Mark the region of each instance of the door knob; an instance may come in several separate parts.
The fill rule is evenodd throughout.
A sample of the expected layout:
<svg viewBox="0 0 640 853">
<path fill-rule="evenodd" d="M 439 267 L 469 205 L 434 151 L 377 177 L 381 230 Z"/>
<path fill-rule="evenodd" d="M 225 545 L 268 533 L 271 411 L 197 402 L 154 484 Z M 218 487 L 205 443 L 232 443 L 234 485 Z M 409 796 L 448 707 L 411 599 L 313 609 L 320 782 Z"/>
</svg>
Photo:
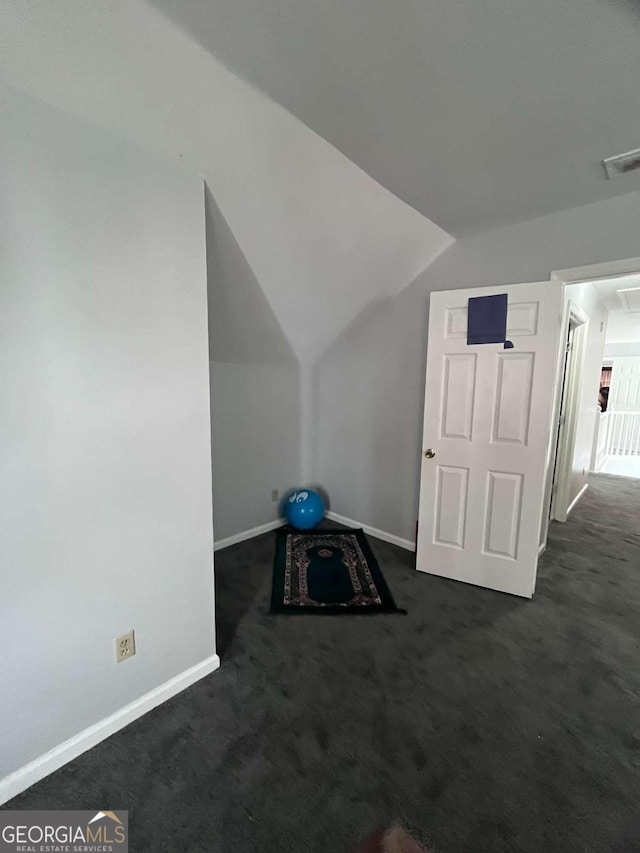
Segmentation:
<svg viewBox="0 0 640 853">
<path fill-rule="evenodd" d="M 429 459 L 434 458 L 436 454 L 435 451 L 429 448 L 430 449 L 425 450 L 424 455 L 424 456 Z"/>
</svg>

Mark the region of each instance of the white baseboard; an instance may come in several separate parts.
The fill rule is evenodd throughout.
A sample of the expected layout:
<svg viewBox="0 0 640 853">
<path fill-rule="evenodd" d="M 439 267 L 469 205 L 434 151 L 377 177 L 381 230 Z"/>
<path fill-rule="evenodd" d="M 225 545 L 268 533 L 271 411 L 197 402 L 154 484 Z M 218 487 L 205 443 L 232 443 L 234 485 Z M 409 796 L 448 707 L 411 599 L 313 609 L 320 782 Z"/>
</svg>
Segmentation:
<svg viewBox="0 0 640 853">
<path fill-rule="evenodd" d="M 286 521 L 283 519 L 278 519 L 241 532 L 217 541 L 214 540 L 214 551 L 217 551 L 260 535 L 269 532 L 285 525 Z"/>
<path fill-rule="evenodd" d="M 350 527 L 361 528 L 369 535 L 411 551 L 416 551 L 415 543 L 411 541 L 343 516 L 332 511 L 327 511 L 324 516 L 328 519 Z M 285 519 L 277 519 L 275 520 L 214 542 L 214 552 L 282 527 L 287 523 Z"/>
<path fill-rule="evenodd" d="M 362 528 L 365 532 L 371 536 L 398 546 L 407 550 L 413 551 L 417 550 L 415 544 L 409 540 L 397 536 L 338 514 L 332 511 L 327 511 L 325 514 L 327 518 L 349 527 Z"/>
<path fill-rule="evenodd" d="M 567 518 L 572 511 L 581 499 L 588 488 L 588 483 L 586 483 L 574 499 L 569 506 L 567 510 Z"/>
<path fill-rule="evenodd" d="M 9 800 L 135 720 L 217 669 L 221 665 L 218 655 L 214 654 L 159 686 L 95 724 L 89 727 L 18 770 L 0 780 L 0 805 Z"/>
</svg>

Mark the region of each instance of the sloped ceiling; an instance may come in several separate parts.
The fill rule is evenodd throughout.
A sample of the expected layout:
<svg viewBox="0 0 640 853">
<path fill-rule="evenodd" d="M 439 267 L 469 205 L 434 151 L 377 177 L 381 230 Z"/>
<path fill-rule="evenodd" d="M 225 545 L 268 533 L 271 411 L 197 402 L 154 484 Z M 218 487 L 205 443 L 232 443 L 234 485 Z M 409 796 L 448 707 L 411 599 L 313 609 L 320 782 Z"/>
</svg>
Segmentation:
<svg viewBox="0 0 640 853">
<path fill-rule="evenodd" d="M 615 310 L 610 312 L 608 317 L 606 341 L 607 344 L 616 343 L 640 342 L 640 315 L 627 313 L 620 310 Z"/>
<path fill-rule="evenodd" d="M 640 311 L 623 309 L 618 293 L 619 290 L 640 288 L 640 274 L 632 274 L 595 281 L 592 285 L 608 312 L 606 339 L 606 344 L 617 343 L 640 342 Z"/>
<path fill-rule="evenodd" d="M 602 158 L 640 147 L 640 60 L 640 4 L 633 0 L 307 0 L 152 0 L 215 55 L 273 97 L 399 197 L 454 235 L 519 221 L 640 189 L 640 175 L 608 182 L 600 162 Z"/>
<path fill-rule="evenodd" d="M 181 159 L 188 169 L 202 174 L 241 251 L 300 362 L 311 363 L 366 305 L 399 292 L 452 241 L 447 233 L 385 189 L 287 111 L 230 72 L 157 9 L 139 0 L 28 0 L 5 0 L 0 9 L 0 80 L 142 145 Z"/>
<path fill-rule="evenodd" d="M 623 306 L 617 291 L 640 289 L 640 274 L 630 274 L 628 275 L 621 275 L 609 278 L 597 280 L 593 282 L 593 286 L 599 297 L 607 309 L 611 311 L 622 310 Z"/>
</svg>

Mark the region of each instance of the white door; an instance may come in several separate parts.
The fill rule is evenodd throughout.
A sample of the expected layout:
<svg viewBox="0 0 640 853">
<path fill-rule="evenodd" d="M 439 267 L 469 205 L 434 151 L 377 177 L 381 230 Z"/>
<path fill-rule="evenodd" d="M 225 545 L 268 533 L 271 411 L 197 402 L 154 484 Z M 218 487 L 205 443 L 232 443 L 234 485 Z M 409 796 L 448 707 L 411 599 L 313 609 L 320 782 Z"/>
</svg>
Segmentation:
<svg viewBox="0 0 640 853">
<path fill-rule="evenodd" d="M 616 357 L 614 361 L 607 410 L 609 425 L 607 456 L 626 457 L 628 461 L 636 461 L 640 455 L 640 357 Z M 618 472 L 631 475 L 634 470 L 630 467 L 625 467 Z"/>
<path fill-rule="evenodd" d="M 545 491 L 552 435 L 552 416 L 559 363 L 559 341 L 563 305 L 562 282 L 548 282 L 431 293 L 426 379 L 424 424 L 417 555 L 417 569 L 426 572 L 526 597 L 534 592 Z M 513 342 L 513 349 L 505 349 L 502 344 L 467 345 L 467 305 L 470 297 L 508 294 L 507 339 Z"/>
<path fill-rule="evenodd" d="M 640 411 L 640 357 L 620 357 L 614 359 L 608 404 L 608 409 L 620 412 L 635 412 Z"/>
</svg>

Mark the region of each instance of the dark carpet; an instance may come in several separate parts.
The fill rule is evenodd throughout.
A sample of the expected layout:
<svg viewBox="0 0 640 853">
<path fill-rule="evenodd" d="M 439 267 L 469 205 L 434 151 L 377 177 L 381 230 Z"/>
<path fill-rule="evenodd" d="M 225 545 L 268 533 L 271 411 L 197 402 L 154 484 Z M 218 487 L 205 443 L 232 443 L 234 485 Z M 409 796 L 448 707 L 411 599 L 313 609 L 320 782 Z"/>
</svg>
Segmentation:
<svg viewBox="0 0 640 853">
<path fill-rule="evenodd" d="M 470 853 L 635 850 L 629 843 L 614 844 L 621 832 L 631 838 L 640 807 L 640 481 L 599 476 L 567 524 L 554 524 L 540 570 L 536 597 L 530 602 L 414 572 L 410 552 L 370 539 L 398 605 L 409 609 L 409 616 L 300 618 L 268 615 L 274 535 L 267 535 L 216 554 L 219 646 L 224 661 L 219 671 L 106 741 L 10 803 L 14 808 L 129 808 L 133 852 L 306 851 L 342 853 L 377 828 L 399 823 L 443 853 Z"/>
</svg>

